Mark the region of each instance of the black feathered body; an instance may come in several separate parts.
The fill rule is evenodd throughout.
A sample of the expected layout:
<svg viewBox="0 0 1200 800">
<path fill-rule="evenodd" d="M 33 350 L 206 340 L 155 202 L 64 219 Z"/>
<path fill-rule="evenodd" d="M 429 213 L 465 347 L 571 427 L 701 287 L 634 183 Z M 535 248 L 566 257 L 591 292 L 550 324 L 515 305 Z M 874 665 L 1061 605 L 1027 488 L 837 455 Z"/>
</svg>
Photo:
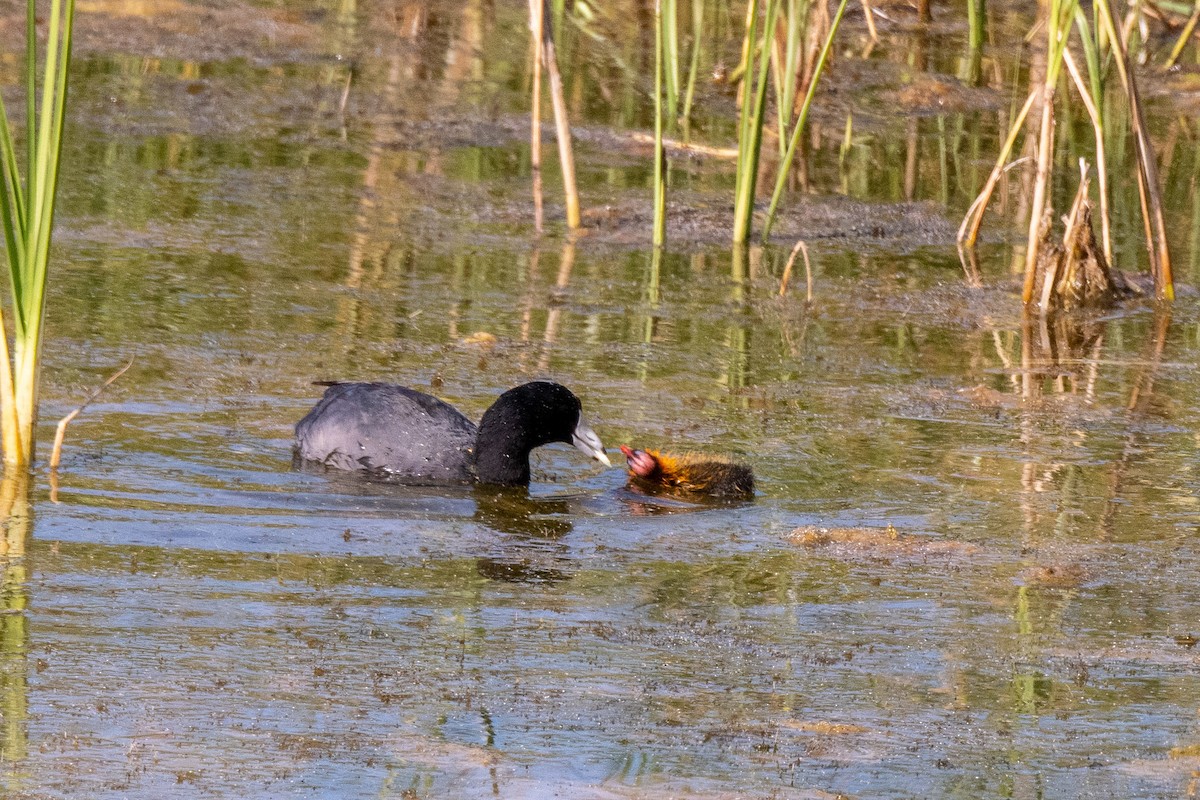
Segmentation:
<svg viewBox="0 0 1200 800">
<path fill-rule="evenodd" d="M 343 470 L 364 471 L 413 483 L 460 483 L 477 482 L 504 485 L 528 485 L 530 478 L 529 455 L 534 448 L 553 442 L 571 442 L 578 427 L 586 431 L 600 451 L 599 441 L 582 421 L 580 400 L 566 388 L 550 381 L 535 381 L 513 388 L 502 394 L 485 413 L 479 427 L 451 405 L 422 392 L 392 384 L 347 382 L 330 383 L 321 401 L 295 426 L 297 459 Z"/>
<path fill-rule="evenodd" d="M 320 401 L 296 426 L 296 452 L 301 459 L 344 470 L 363 470 L 381 475 L 398 475 L 412 481 L 436 483 L 464 483 L 473 481 L 474 449 L 479 428 L 473 422 L 452 406 L 434 397 L 405 387 L 381 383 L 333 383 Z"/>
</svg>

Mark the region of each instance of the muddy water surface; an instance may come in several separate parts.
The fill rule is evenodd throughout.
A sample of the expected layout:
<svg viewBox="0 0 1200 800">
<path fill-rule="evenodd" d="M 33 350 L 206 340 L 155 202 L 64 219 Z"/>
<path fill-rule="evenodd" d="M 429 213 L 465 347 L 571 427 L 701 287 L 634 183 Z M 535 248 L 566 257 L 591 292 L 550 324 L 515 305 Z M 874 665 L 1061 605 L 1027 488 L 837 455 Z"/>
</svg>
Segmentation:
<svg viewBox="0 0 1200 800">
<path fill-rule="evenodd" d="M 0 759 L 6 797 L 1179 797 L 1195 791 L 1200 767 L 1200 570 L 1198 308 L 1186 298 L 1167 315 L 1144 303 L 1086 324 L 1023 326 L 1009 277 L 1008 228 L 991 230 L 981 289 L 965 286 L 953 234 L 993 155 L 1002 90 L 903 93 L 935 81 L 953 86 L 965 31 L 949 17 L 920 35 L 900 16 L 868 59 L 847 54 L 837 75 L 848 82 L 817 116 L 833 137 L 809 156 L 810 193 L 796 196 L 773 244 L 741 255 L 725 246 L 733 175 L 719 157 L 675 159 L 671 248 L 659 262 L 648 253 L 649 151 L 626 134 L 648 124 L 634 9 L 617 9 L 564 46 L 590 232 L 573 243 L 562 236 L 554 167 L 547 165 L 549 234 L 532 232 L 521 4 L 146 4 L 81 1 L 80 45 L 48 327 L 43 442 L 57 419 L 132 355 L 135 366 L 72 426 L 54 502 L 44 472 L 36 474 L 28 555 L 6 562 L 0 664 Z M 390 380 L 436 392 L 477 418 L 501 390 L 542 375 L 573 387 L 605 442 L 728 453 L 753 464 L 761 490 L 753 504 L 707 507 L 645 499 L 624 489 L 624 477 L 558 445 L 539 452 L 529 493 L 374 486 L 291 469 L 290 427 L 316 400 L 320 378 Z M 1182 138 L 1166 171 L 1179 271 L 1191 281 L 1191 143 Z M 723 86 L 704 86 L 698 136 L 727 148 L 733 100 Z M 782 268 L 796 235 L 811 242 L 815 302 L 803 303 L 803 269 L 780 298 Z M 1118 220 L 1118 251 L 1136 268 L 1138 221 Z M 845 159 L 837 153 L 849 107 L 859 133 Z M 997 35 L 1022 34 L 1025 17 L 993 19 Z"/>
</svg>

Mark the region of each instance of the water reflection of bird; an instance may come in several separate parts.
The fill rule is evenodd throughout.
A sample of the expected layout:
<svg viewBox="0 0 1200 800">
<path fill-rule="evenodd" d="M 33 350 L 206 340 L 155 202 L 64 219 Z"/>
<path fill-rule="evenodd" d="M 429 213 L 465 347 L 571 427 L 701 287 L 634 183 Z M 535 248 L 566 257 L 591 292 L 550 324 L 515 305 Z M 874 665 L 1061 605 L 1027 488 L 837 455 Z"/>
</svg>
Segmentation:
<svg viewBox="0 0 1200 800">
<path fill-rule="evenodd" d="M 721 457 L 691 454 L 675 456 L 652 450 L 635 450 L 624 444 L 620 449 L 627 459 L 631 484 L 648 492 L 661 492 L 735 499 L 748 499 L 753 497 L 755 485 L 753 473 L 750 467 Z"/>
<path fill-rule="evenodd" d="M 500 486 L 478 486 L 474 491 L 476 506 L 474 519 L 495 531 L 505 534 L 492 554 L 477 559 L 477 571 L 484 577 L 508 582 L 553 583 L 569 579 L 573 574 L 569 552 L 559 541 L 573 530 L 570 502 L 561 498 L 533 498 L 526 492 Z"/>
<path fill-rule="evenodd" d="M 295 455 L 298 462 L 313 462 L 337 469 L 363 471 L 410 483 L 478 483 L 527 486 L 530 479 L 529 453 L 535 448 L 553 442 L 567 442 L 606 465 L 610 464 L 599 439 L 583 418 L 580 400 L 565 387 L 550 381 L 533 381 L 504 392 L 486 412 L 478 426 L 453 407 L 437 398 L 405 387 L 382 383 L 332 382 L 317 384 L 329 387 L 317 405 L 295 427 Z"/>
<path fill-rule="evenodd" d="M 572 531 L 571 506 L 566 498 L 544 498 L 532 497 L 526 492 L 511 488 L 491 486 L 481 486 L 473 489 L 475 504 L 474 519 L 497 532 L 526 538 L 553 541 L 561 538 Z"/>
</svg>

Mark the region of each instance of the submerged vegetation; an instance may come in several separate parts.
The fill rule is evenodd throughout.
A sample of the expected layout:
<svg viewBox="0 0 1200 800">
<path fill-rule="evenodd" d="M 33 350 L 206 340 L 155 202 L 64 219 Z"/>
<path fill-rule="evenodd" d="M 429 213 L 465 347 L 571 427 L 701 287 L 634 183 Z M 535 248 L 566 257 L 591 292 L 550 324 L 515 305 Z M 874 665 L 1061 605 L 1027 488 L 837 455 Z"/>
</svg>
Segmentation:
<svg viewBox="0 0 1200 800">
<path fill-rule="evenodd" d="M 0 161 L 3 165 L 4 186 L 0 193 L 0 214 L 3 224 L 10 281 L 13 340 L 10 347 L 7 335 L 8 321 L 0 317 L 0 428 L 5 469 L 24 469 L 33 461 L 41 346 L 49 253 L 59 175 L 68 84 L 75 0 L 51 0 L 39 95 L 35 0 L 29 0 L 26 17 L 26 53 L 24 64 L 26 104 L 23 166 L 6 108 L 0 101 Z"/>
</svg>

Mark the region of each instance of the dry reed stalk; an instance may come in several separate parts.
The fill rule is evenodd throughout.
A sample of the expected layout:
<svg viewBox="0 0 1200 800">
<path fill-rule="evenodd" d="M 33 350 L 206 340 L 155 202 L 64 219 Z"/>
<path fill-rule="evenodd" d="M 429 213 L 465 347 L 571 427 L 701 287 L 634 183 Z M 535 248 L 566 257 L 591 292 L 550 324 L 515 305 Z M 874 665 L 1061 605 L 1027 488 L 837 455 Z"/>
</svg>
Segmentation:
<svg viewBox="0 0 1200 800">
<path fill-rule="evenodd" d="M 970 249 L 975 246 L 984 213 L 996 186 L 1001 178 L 1008 170 L 1025 161 L 1024 157 L 1011 163 L 1006 163 L 1027 116 L 1040 93 L 1040 87 L 1031 91 L 1024 105 L 1010 127 L 1008 136 L 985 185 L 969 209 L 958 231 L 958 240 L 960 247 Z"/>
<path fill-rule="evenodd" d="M 1091 120 L 1095 136 L 1099 200 L 1100 206 L 1103 250 L 1105 258 L 1110 265 L 1113 264 L 1108 196 L 1106 159 L 1103 135 L 1103 127 L 1099 112 L 1083 80 L 1080 72 L 1069 49 L 1064 49 L 1064 60 L 1070 75 L 1075 84 Z"/>
<path fill-rule="evenodd" d="M 974 248 L 964 248 L 960 242 L 958 246 L 958 251 L 960 258 L 960 262 L 964 270 L 964 277 L 968 286 L 975 288 L 979 288 L 983 285 L 981 275 L 978 264 L 977 255 Z"/>
<path fill-rule="evenodd" d="M 787 21 L 782 15 L 786 12 L 781 12 L 775 35 L 771 37 L 770 54 L 770 71 L 775 89 L 776 109 L 777 145 L 780 157 L 784 154 L 786 138 L 786 116 L 783 112 L 785 105 L 783 100 L 785 79 L 785 55 L 783 47 L 780 42 L 781 38 L 786 39 L 786 27 Z"/>
<path fill-rule="evenodd" d="M 807 91 L 820 59 L 824 43 L 828 36 L 828 32 L 832 22 L 829 10 L 825 3 L 816 3 L 811 9 L 810 13 L 812 17 L 808 25 L 808 34 L 807 51 L 803 59 L 803 67 L 796 102 L 801 102 L 803 92 Z"/>
<path fill-rule="evenodd" d="M 1147 233 L 1147 244 L 1157 297 L 1166 300 L 1174 300 L 1173 278 L 1155 156 L 1148 137 L 1140 95 L 1130 70 L 1126 42 L 1118 35 L 1110 0 L 1100 0 L 1096 5 L 1115 52 L 1115 61 L 1120 79 L 1131 107 L 1131 125 L 1134 133 L 1138 166 L 1139 190 L 1142 196 L 1143 215 Z M 1152 224 L 1157 237 L 1149 235 Z"/>
<path fill-rule="evenodd" d="M 1025 270 L 1022 297 L 1023 303 L 1028 304 L 1032 300 L 1036 275 L 1037 258 L 1040 246 L 1041 233 L 1046 206 L 1047 187 L 1052 159 L 1054 139 L 1053 132 L 1055 121 L 1053 106 L 1055 93 L 1053 84 L 1048 80 L 1042 87 L 1042 115 L 1038 145 L 1038 155 L 1036 175 L 1032 200 L 1025 258 Z"/>
<path fill-rule="evenodd" d="M 533 53 L 532 95 L 531 108 L 531 168 L 533 187 L 535 230 L 540 234 L 543 230 L 543 199 L 541 165 L 541 95 L 542 43 L 543 37 L 541 33 L 544 27 L 544 11 L 543 0 L 529 0 L 530 12 L 530 25 Z"/>
<path fill-rule="evenodd" d="M 1078 227 L 1081 223 L 1080 214 L 1088 193 L 1089 183 L 1086 164 L 1081 158 L 1080 165 L 1081 174 L 1079 185 L 1070 210 L 1064 221 L 1064 249 L 1063 257 L 1046 258 L 1048 271 L 1042 276 L 1042 290 L 1039 304 L 1041 313 L 1046 314 L 1051 306 L 1052 296 L 1059 278 L 1059 274 L 1067 269 L 1067 261 L 1074 255 L 1069 252 L 1070 244 L 1078 235 Z"/>
<path fill-rule="evenodd" d="M 81 404 L 60 420 L 57 426 L 55 438 L 48 466 L 51 471 L 56 471 L 61 461 L 61 452 L 65 436 L 65 432 L 67 425 L 82 413 L 86 407 L 96 400 L 104 390 L 131 368 L 134 362 L 133 356 L 128 363 L 114 373 L 101 385 L 94 390 Z"/>
<path fill-rule="evenodd" d="M 566 221 L 569 228 L 573 230 L 578 229 L 581 224 L 580 202 L 577 187 L 570 126 L 560 72 L 557 65 L 556 51 L 550 26 L 545 24 L 548 19 L 546 4 L 549 0 L 543 0 L 542 57 L 549 79 L 551 97 L 554 114 L 565 196 Z"/>
<path fill-rule="evenodd" d="M 870 0 L 861 0 L 861 4 L 863 9 L 864 15 L 870 38 L 870 44 L 874 45 L 879 39 L 878 33 L 874 21 L 872 8 Z"/>
<path fill-rule="evenodd" d="M 803 240 L 798 240 L 789 257 L 781 280 L 779 292 L 780 297 L 786 295 L 787 290 L 797 253 L 802 253 L 804 261 L 806 274 L 806 302 L 811 303 L 813 299 L 813 283 L 810 259 L 806 244 Z"/>
</svg>

